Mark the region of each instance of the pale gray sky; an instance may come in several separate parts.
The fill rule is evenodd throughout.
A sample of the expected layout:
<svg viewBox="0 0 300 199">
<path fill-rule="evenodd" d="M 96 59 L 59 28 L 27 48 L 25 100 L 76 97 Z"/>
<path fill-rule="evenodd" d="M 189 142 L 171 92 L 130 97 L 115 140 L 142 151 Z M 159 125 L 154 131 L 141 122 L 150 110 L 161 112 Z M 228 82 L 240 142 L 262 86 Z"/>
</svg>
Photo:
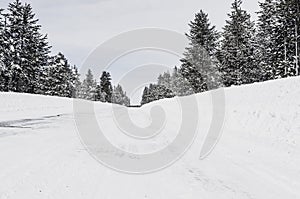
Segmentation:
<svg viewBox="0 0 300 199">
<path fill-rule="evenodd" d="M 219 30 L 224 25 L 227 13 L 229 12 L 232 0 L 164 0 L 70 0 L 22 0 L 22 2 L 27 2 L 31 3 L 42 25 L 43 32 L 47 32 L 54 52 L 61 51 L 69 58 L 71 62 L 79 66 L 91 51 L 104 41 L 115 35 L 128 30 L 145 27 L 154 27 L 165 28 L 181 32 L 187 32 L 189 21 L 193 19 L 195 13 L 201 9 L 208 13 L 212 23 L 216 25 Z M 244 6 L 253 16 L 258 7 L 256 0 L 244 0 Z M 5 8 L 11 0 L 0 0 L 0 7 Z"/>
<path fill-rule="evenodd" d="M 188 31 L 188 23 L 194 18 L 194 14 L 201 9 L 208 13 L 212 24 L 217 26 L 220 31 L 223 26 L 227 18 L 227 14 L 230 10 L 232 0 L 141 0 L 52 0 L 22 0 L 22 2 L 27 2 L 32 5 L 37 16 L 40 20 L 43 32 L 48 34 L 53 53 L 60 51 L 65 54 L 72 64 L 75 64 L 80 67 L 89 54 L 98 46 L 105 41 L 120 33 L 138 28 L 151 27 L 163 28 L 183 33 Z M 243 6 L 255 19 L 255 13 L 258 9 L 258 1 L 254 0 L 244 0 Z M 0 5 L 1 8 L 6 8 L 10 0 L 1 0 Z M 174 56 L 174 64 L 178 61 Z"/>
</svg>

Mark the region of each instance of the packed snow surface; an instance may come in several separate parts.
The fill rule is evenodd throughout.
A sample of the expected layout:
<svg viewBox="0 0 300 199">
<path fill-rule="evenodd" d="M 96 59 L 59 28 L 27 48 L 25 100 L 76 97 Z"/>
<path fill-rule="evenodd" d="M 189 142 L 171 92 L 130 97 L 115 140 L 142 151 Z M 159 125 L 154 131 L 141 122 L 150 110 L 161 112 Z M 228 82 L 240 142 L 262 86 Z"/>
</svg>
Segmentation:
<svg viewBox="0 0 300 199">
<path fill-rule="evenodd" d="M 225 89 L 226 99 L 226 115 L 222 135 L 216 147 L 208 157 L 202 160 L 199 159 L 201 148 L 212 117 L 212 109 L 210 93 L 199 94 L 195 96 L 199 105 L 199 132 L 192 146 L 182 158 L 169 167 L 160 171 L 143 175 L 134 175 L 117 172 L 101 164 L 88 153 L 81 141 L 74 120 L 72 100 L 63 98 L 11 93 L 0 93 L 0 199 L 41 199 L 45 198 L 54 199 L 93 199 L 143 199 L 200 199 L 300 199 L 300 79 L 299 77 Z M 148 113 L 152 106 L 162 106 L 166 112 L 167 123 L 164 127 L 165 136 L 158 140 L 151 141 L 153 148 L 161 148 L 167 143 L 168 137 L 172 138 L 174 130 L 180 122 L 175 110 L 179 108 L 175 98 L 158 101 L 147 105 L 139 109 L 130 109 L 131 120 L 137 125 L 144 126 L 151 121 L 151 117 Z M 126 144 L 134 145 L 116 130 L 110 104 L 94 103 L 95 111 L 98 121 L 111 141 L 126 148 Z M 137 143 L 137 147 L 143 147 L 141 143 Z M 153 150 L 144 146 L 145 150 Z"/>
</svg>

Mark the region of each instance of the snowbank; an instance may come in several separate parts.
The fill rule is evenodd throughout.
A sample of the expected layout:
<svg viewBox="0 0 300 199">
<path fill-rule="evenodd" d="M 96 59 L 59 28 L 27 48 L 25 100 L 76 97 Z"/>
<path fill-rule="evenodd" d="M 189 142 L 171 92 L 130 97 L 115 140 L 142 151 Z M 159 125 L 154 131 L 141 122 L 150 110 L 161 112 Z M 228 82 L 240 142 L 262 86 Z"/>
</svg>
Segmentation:
<svg viewBox="0 0 300 199">
<path fill-rule="evenodd" d="M 43 122 L 37 123 L 19 123 L 18 127 L 26 124 L 26 128 L 8 128 L 4 126 L 0 127 L 0 198 L 140 198 L 167 198 L 178 199 L 203 198 L 272 199 L 296 199 L 300 198 L 300 85 L 300 78 L 297 77 L 225 89 L 226 101 L 226 116 L 222 136 L 212 153 L 204 160 L 199 159 L 200 151 L 211 121 L 212 111 L 211 97 L 209 92 L 201 94 L 195 96 L 199 105 L 199 133 L 193 145 L 184 157 L 170 167 L 157 173 L 137 176 L 119 173 L 109 169 L 95 161 L 84 149 L 77 135 L 72 112 L 72 100 L 64 98 L 12 93 L 0 93 L 0 121 L 18 120 L 57 115 L 64 115 L 56 118 L 45 118 Z M 180 125 L 180 112 L 176 98 L 157 101 L 137 109 L 130 109 L 132 120 L 136 119 L 137 125 L 144 126 L 151 122 L 151 118 L 146 113 L 153 107 L 157 105 L 166 110 L 165 139 L 174 136 L 172 132 Z M 118 133 L 114 132 L 114 122 L 109 104 L 95 103 L 95 111 L 100 123 L 112 137 L 112 141 L 116 142 L 126 147 L 127 138 L 118 139 Z M 169 143 L 164 140 L 163 144 Z M 153 142 L 154 146 L 158 144 Z"/>
</svg>

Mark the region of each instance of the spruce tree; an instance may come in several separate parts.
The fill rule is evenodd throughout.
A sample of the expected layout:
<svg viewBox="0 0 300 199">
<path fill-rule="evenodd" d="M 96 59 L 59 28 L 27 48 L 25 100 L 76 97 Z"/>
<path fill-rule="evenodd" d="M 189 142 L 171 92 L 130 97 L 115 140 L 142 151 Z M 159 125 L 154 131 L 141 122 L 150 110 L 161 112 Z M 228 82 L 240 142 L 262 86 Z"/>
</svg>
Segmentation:
<svg viewBox="0 0 300 199">
<path fill-rule="evenodd" d="M 102 76 L 100 78 L 100 84 L 101 92 L 104 93 L 105 97 L 105 102 L 107 102 L 111 103 L 112 101 L 112 93 L 113 91 L 111 81 L 111 77 L 109 72 L 103 71 Z"/>
<path fill-rule="evenodd" d="M 276 77 L 285 77 L 297 75 L 299 74 L 299 34 L 300 30 L 299 23 L 299 0 L 277 0 L 277 9 L 276 20 L 277 22 L 275 28 L 275 40 L 279 59 L 278 67 L 276 67 Z"/>
<path fill-rule="evenodd" d="M 36 19 L 30 4 L 24 4 L 23 6 L 19 0 L 15 0 L 14 2 L 9 4 L 6 29 L 4 34 L 8 42 L 7 46 L 8 46 L 6 55 L 4 57 L 4 62 L 6 68 L 11 71 L 11 76 L 8 84 L 9 90 L 19 92 L 37 93 L 41 83 L 41 76 L 43 73 L 43 68 L 48 64 L 50 48 L 47 41 L 47 36 L 40 33 L 41 26 L 38 23 L 38 19 Z"/>
<path fill-rule="evenodd" d="M 105 96 L 107 95 L 101 91 L 101 87 L 102 86 L 98 85 L 96 87 L 96 97 L 95 95 L 96 101 L 106 102 Z"/>
<path fill-rule="evenodd" d="M 149 103 L 149 88 L 147 87 L 145 87 L 143 91 L 142 97 L 141 104 L 142 105 Z"/>
<path fill-rule="evenodd" d="M 231 12 L 224 28 L 223 37 L 221 44 L 220 56 L 221 62 L 220 69 L 225 86 L 238 85 L 255 82 L 261 79 L 260 75 L 261 75 L 260 69 L 257 65 L 256 50 L 256 43 L 254 23 L 251 21 L 250 16 L 246 11 L 241 8 L 242 0 L 234 0 L 231 8 L 232 10 Z"/>
<path fill-rule="evenodd" d="M 83 80 L 79 97 L 80 98 L 88 100 L 96 101 L 96 90 L 97 84 L 95 80 L 91 70 L 89 69 L 86 75 L 86 78 Z"/>
<path fill-rule="evenodd" d="M 164 73 L 159 75 L 157 83 L 159 85 L 164 86 L 169 89 L 173 89 L 171 87 L 171 80 L 172 78 L 169 72 L 164 72 Z"/>
<path fill-rule="evenodd" d="M 275 51 L 276 47 L 276 44 L 274 38 L 274 34 L 276 23 L 276 0 L 265 0 L 265 2 L 263 2 L 259 3 L 260 9 L 258 13 L 258 35 L 257 33 L 259 52 L 259 61 L 258 65 L 262 70 L 262 78 L 264 81 L 267 80 L 275 79 L 276 68 L 276 64 L 280 61 L 279 60 Z"/>
<path fill-rule="evenodd" d="M 259 32 L 258 36 L 260 45 L 260 50 L 262 55 L 260 59 L 262 61 L 260 64 L 265 71 L 265 80 L 285 77 L 299 75 L 299 34 L 300 30 L 299 23 L 300 23 L 299 0 L 266 0 L 260 4 L 259 19 L 258 17 Z"/>
<path fill-rule="evenodd" d="M 175 95 L 172 90 L 169 89 L 162 85 L 152 84 L 150 84 L 149 87 L 145 87 L 142 98 L 141 105 L 152 102 L 158 100 L 167 98 L 171 98 L 175 96 Z"/>
<path fill-rule="evenodd" d="M 112 103 L 118 104 L 120 105 L 129 106 L 130 104 L 130 100 L 127 96 L 125 91 L 124 93 L 122 86 L 118 84 L 115 88 L 114 86 L 112 98 Z"/>
<path fill-rule="evenodd" d="M 5 90 L 4 87 L 4 73 L 6 73 L 3 61 L 4 61 L 3 58 L 5 52 L 4 43 L 5 42 L 4 37 L 5 20 L 2 14 L 3 10 L 4 9 L 0 9 L 0 91 L 4 91 Z"/>
<path fill-rule="evenodd" d="M 4 66 L 8 72 L 5 77 L 5 83 L 6 91 L 21 91 L 20 87 L 21 77 L 25 75 L 22 74 L 21 61 L 21 43 L 22 39 L 21 35 L 22 25 L 22 13 L 23 7 L 20 1 L 16 0 L 15 2 L 9 4 L 8 12 L 5 16 L 5 27 L 4 36 L 6 40 L 5 47 L 6 52 L 3 58 L 4 60 Z"/>
<path fill-rule="evenodd" d="M 80 93 L 81 86 L 80 75 L 77 67 L 75 66 L 73 66 L 72 69 L 72 85 L 73 89 L 72 94 L 72 98 L 78 98 Z"/>
<path fill-rule="evenodd" d="M 215 58 L 218 47 L 219 34 L 216 30 L 215 26 L 212 26 L 209 21 L 208 15 L 201 10 L 195 16 L 194 21 L 191 21 L 189 25 L 191 30 L 186 35 L 190 42 L 184 54 L 184 57 L 181 61 L 182 63 L 180 71 L 183 77 L 187 79 L 190 83 L 196 93 L 201 92 L 208 90 L 207 82 L 211 82 L 210 76 L 212 76 L 215 69 L 211 65 L 217 63 L 217 61 L 213 59 Z M 214 60 L 214 63 L 207 64 L 212 60 Z M 210 87 L 214 87 L 214 85 Z"/>
<path fill-rule="evenodd" d="M 62 53 L 58 53 L 58 55 L 54 56 L 50 66 L 46 69 L 48 69 L 48 78 L 47 78 L 45 83 L 46 85 L 46 89 L 45 94 L 50 95 L 65 97 L 72 97 L 74 89 L 75 89 L 73 72 L 68 62 L 68 61 Z"/>
<path fill-rule="evenodd" d="M 194 21 L 191 21 L 189 25 L 190 29 L 189 33 L 185 33 L 190 42 L 190 47 L 187 48 L 188 51 L 191 48 L 201 46 L 207 51 L 210 56 L 214 56 L 216 54 L 218 47 L 218 41 L 220 36 L 216 29 L 216 27 L 211 25 L 207 14 L 202 10 L 200 10 L 199 13 L 196 13 Z"/>
<path fill-rule="evenodd" d="M 189 82 L 185 79 L 179 71 L 177 67 L 175 67 L 171 76 L 171 88 L 170 88 L 174 94 L 174 95 L 179 96 L 187 96 L 193 94 L 194 94 L 193 89 Z"/>
</svg>

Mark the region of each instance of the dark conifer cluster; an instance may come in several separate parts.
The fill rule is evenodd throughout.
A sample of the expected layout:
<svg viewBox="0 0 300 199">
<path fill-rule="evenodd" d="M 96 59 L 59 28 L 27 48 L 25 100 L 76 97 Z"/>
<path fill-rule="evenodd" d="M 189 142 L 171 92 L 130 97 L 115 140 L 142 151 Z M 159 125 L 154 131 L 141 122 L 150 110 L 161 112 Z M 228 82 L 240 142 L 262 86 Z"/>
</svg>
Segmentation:
<svg viewBox="0 0 300 199">
<path fill-rule="evenodd" d="M 179 69 L 175 68 L 174 74 L 164 74 L 159 76 L 157 84 L 151 85 L 145 88 L 141 103 L 144 104 L 158 99 L 167 98 L 171 96 L 180 96 L 203 92 L 221 87 L 229 87 L 233 85 L 240 85 L 294 76 L 298 76 L 300 71 L 299 65 L 300 63 L 299 55 L 300 45 L 300 0 L 266 0 L 259 4 L 258 18 L 257 22 L 252 21 L 249 13 L 242 8 L 242 0 L 234 0 L 231 7 L 231 11 L 221 32 L 218 32 L 215 27 L 210 22 L 207 14 L 201 10 L 195 15 L 195 19 L 189 23 L 190 31 L 186 35 L 190 42 L 186 50 Z M 158 98 L 156 87 L 163 91 Z M 175 85 L 181 85 L 180 89 Z M 169 92 L 164 92 L 165 88 Z"/>
<path fill-rule="evenodd" d="M 72 66 L 67 59 L 61 52 L 56 55 L 51 55 L 51 47 L 47 40 L 47 35 L 41 34 L 41 25 L 39 25 L 32 8 L 30 4 L 22 4 L 20 0 L 16 0 L 9 4 L 6 10 L 0 8 L 0 91 L 7 92 L 17 92 L 37 94 L 74 98 L 79 98 L 96 101 L 115 103 L 129 106 L 130 102 L 128 98 L 120 85 L 114 88 L 112 87 L 110 74 L 104 71 L 100 79 L 100 83 L 98 86 L 93 77 L 92 71 L 89 70 L 83 82 L 80 81 L 80 75 L 76 66 Z"/>
<path fill-rule="evenodd" d="M 215 26 L 211 25 L 208 14 L 201 10 L 195 16 L 194 20 L 189 23 L 190 29 L 186 35 L 189 41 L 189 46 L 187 47 L 179 67 L 175 67 L 173 71 L 162 74 L 158 77 L 157 83 L 151 85 L 144 90 L 141 104 L 145 104 L 159 99 L 190 95 L 222 87 L 247 84 L 299 75 L 300 29 L 300 0 L 266 0 L 259 4 L 258 18 L 257 22 L 252 21 L 249 13 L 242 8 L 242 0 L 234 0 L 226 23 L 221 32 L 217 31 Z M 51 47 L 47 40 L 47 35 L 43 34 L 30 4 L 22 4 L 19 0 L 15 0 L 5 10 L 0 8 L 0 91 L 7 92 L 18 92 L 76 98 L 120 104 L 128 106 L 131 102 L 120 85 L 113 87 L 111 83 L 111 76 L 107 71 L 103 72 L 98 85 L 89 69 L 84 80 L 80 82 L 80 75 L 76 66 L 72 66 L 63 54 L 51 55 Z"/>
</svg>

